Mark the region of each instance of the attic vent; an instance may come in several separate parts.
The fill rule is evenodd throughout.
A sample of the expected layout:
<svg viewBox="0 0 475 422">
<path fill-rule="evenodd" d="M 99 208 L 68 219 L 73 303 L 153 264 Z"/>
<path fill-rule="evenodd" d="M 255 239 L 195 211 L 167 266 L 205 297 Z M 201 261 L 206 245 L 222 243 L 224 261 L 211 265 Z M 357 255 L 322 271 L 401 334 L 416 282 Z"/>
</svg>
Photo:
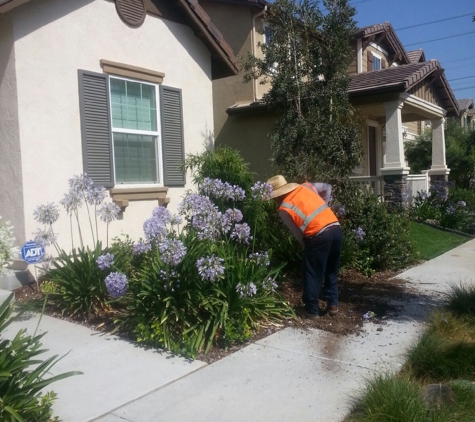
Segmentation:
<svg viewBox="0 0 475 422">
<path fill-rule="evenodd" d="M 119 15 L 122 20 L 126 23 L 131 26 L 138 27 L 144 22 L 146 11 L 143 0 L 116 0 L 116 8 Z"/>
</svg>

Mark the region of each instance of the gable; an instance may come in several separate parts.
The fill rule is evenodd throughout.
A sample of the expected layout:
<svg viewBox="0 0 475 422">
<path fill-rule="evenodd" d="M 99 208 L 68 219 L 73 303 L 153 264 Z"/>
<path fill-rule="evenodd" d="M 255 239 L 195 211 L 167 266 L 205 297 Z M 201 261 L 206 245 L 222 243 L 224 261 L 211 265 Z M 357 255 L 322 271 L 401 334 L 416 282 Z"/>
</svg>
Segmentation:
<svg viewBox="0 0 475 422">
<path fill-rule="evenodd" d="M 420 82 L 410 89 L 408 93 L 443 108 L 447 107 L 446 101 L 444 101 L 440 92 L 440 88 L 432 81 L 426 79 Z"/>
</svg>

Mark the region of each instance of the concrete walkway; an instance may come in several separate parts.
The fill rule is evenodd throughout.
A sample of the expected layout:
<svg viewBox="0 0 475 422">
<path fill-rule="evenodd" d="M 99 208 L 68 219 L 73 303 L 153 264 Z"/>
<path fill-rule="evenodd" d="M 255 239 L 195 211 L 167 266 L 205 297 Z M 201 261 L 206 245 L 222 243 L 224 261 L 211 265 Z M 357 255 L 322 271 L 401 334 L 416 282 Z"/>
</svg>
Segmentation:
<svg viewBox="0 0 475 422">
<path fill-rule="evenodd" d="M 361 389 L 366 379 L 378 371 L 396 371 L 404 360 L 404 353 L 422 331 L 427 313 L 439 304 L 451 282 L 475 283 L 475 239 L 437 258 L 402 273 L 397 277 L 405 279 L 414 292 L 404 301 L 390 300 L 399 311 L 386 319 L 385 326 L 368 322 L 360 335 L 342 337 L 315 329 L 303 330 L 288 328 L 256 342 L 236 353 L 210 365 L 197 361 L 191 362 L 151 350 L 145 350 L 112 336 L 95 333 L 84 327 L 47 317 L 43 318 L 39 329 L 49 332 L 44 338 L 45 347 L 60 355 L 70 352 L 54 369 L 55 373 L 73 370 L 83 371 L 84 375 L 73 377 L 54 384 L 52 388 L 60 396 L 53 409 L 66 422 L 79 422 L 95 420 L 103 422 L 147 422 L 272 421 L 327 422 L 340 421 L 350 408 L 352 399 Z M 37 315 L 8 327 L 11 336 L 21 327 L 34 331 Z"/>
</svg>

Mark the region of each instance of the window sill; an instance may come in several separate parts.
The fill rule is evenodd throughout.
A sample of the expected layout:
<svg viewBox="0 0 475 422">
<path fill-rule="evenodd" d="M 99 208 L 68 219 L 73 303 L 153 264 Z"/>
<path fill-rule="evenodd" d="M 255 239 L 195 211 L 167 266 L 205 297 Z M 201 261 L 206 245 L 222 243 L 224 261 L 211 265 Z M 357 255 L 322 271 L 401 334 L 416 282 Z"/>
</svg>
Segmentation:
<svg viewBox="0 0 475 422">
<path fill-rule="evenodd" d="M 168 187 L 152 186 L 148 187 L 142 187 L 114 188 L 110 189 L 110 195 L 113 202 L 121 208 L 123 213 L 129 204 L 129 201 L 157 200 L 159 206 L 167 206 L 171 198 L 167 197 Z"/>
</svg>

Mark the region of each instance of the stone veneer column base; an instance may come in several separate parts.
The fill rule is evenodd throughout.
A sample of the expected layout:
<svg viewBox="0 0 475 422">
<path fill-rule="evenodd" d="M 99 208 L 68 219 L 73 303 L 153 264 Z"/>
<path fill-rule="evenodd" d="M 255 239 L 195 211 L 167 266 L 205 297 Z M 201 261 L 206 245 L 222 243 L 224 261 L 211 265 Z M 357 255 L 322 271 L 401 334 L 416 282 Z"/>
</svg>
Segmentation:
<svg viewBox="0 0 475 422">
<path fill-rule="evenodd" d="M 395 211 L 400 210 L 404 208 L 408 205 L 407 198 L 407 174 L 397 174 L 395 175 L 384 175 L 384 197 L 385 203 L 389 211 Z"/>
</svg>

